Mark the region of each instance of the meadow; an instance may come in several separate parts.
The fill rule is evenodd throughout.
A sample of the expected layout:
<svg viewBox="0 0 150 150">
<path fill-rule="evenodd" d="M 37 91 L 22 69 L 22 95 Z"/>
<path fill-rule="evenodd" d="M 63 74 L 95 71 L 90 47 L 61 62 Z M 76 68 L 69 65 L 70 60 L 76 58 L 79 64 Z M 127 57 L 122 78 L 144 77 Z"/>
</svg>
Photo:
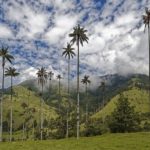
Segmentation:
<svg viewBox="0 0 150 150">
<path fill-rule="evenodd" d="M 22 141 L 9 143 L 9 142 L 0 143 L 0 150 L 150 150 L 150 144 L 149 140 L 150 138 L 150 134 L 149 132 L 145 133 L 146 132 L 142 132 L 140 133 L 134 133 L 114 134 L 106 134 L 101 136 L 89 137 L 83 137 L 78 140 L 77 140 L 74 138 L 58 140 L 35 141 Z"/>
</svg>

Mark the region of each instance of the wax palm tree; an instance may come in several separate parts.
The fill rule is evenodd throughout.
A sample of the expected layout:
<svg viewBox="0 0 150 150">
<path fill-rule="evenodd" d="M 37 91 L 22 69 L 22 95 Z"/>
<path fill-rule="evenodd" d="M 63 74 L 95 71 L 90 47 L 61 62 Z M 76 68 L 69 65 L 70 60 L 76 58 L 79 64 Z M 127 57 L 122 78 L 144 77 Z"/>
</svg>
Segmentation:
<svg viewBox="0 0 150 150">
<path fill-rule="evenodd" d="M 86 98 L 87 100 L 87 85 L 91 83 L 90 79 L 89 81 L 89 76 L 85 75 L 83 79 L 81 81 L 85 86 L 85 90 Z M 87 124 L 88 116 L 88 102 L 86 102 L 86 122 Z"/>
<path fill-rule="evenodd" d="M 31 89 L 32 91 L 31 87 L 26 88 L 28 89 L 28 96 L 27 94 L 28 99 L 28 103 L 27 104 L 29 109 L 29 102 L 31 94 Z"/>
<path fill-rule="evenodd" d="M 73 49 L 70 43 L 67 43 L 67 47 L 62 49 L 64 49 L 64 50 L 62 54 L 62 56 L 65 56 L 65 58 L 68 57 L 68 103 L 71 104 L 70 101 L 70 59 L 74 57 L 75 56 L 74 49 L 74 47 Z M 66 136 L 68 139 L 68 133 L 69 135 L 68 130 L 68 108 L 67 110 L 67 125 Z"/>
<path fill-rule="evenodd" d="M 3 46 L 0 50 L 0 57 L 2 57 L 2 93 L 0 101 L 0 115 L 1 113 L 0 118 L 0 141 L 2 141 L 2 137 L 3 127 L 3 101 L 4 87 L 4 80 L 5 74 L 4 76 L 5 64 L 7 60 L 8 62 L 12 63 L 12 60 L 15 58 L 13 56 L 9 54 L 8 49 L 9 48 L 4 48 Z"/>
<path fill-rule="evenodd" d="M 60 81 L 62 78 L 60 74 L 59 73 L 56 77 L 58 80 L 59 81 L 58 84 L 59 97 L 59 102 L 58 102 L 59 104 L 58 109 L 60 113 L 60 105 L 61 97 L 60 88 L 61 84 Z"/>
<path fill-rule="evenodd" d="M 10 112 L 10 141 L 12 141 L 12 123 L 13 119 L 12 108 L 13 110 L 12 105 L 13 91 L 13 77 L 15 77 L 19 75 L 18 71 L 17 73 L 16 70 L 17 69 L 10 67 L 8 68 L 6 68 L 5 75 L 6 76 L 10 76 L 11 78 L 11 99 Z"/>
<path fill-rule="evenodd" d="M 74 47 L 73 49 L 70 43 L 67 43 L 67 47 L 62 49 L 64 49 L 64 50 L 62 54 L 62 56 L 65 56 L 65 58 L 68 57 L 68 96 L 70 93 L 70 84 L 69 86 L 70 80 L 70 59 L 74 57 L 75 56 L 74 49 Z"/>
<path fill-rule="evenodd" d="M 75 27 L 74 27 L 73 31 L 74 29 L 73 33 L 72 33 L 68 35 L 72 38 L 71 42 L 72 44 L 76 43 L 77 47 L 77 54 L 78 52 L 77 57 L 78 55 L 77 64 L 77 140 L 79 137 L 79 133 L 80 123 L 79 112 L 80 114 L 79 105 L 80 101 L 79 94 L 79 48 L 81 47 L 79 47 L 81 43 L 81 46 L 83 46 L 83 42 L 87 42 L 88 44 L 88 38 L 86 34 L 87 30 L 84 30 L 86 29 L 80 27 L 80 25 L 79 25 Z"/>
<path fill-rule="evenodd" d="M 40 133 L 41 135 L 40 136 L 42 137 L 40 137 L 42 141 L 43 137 L 43 110 L 42 112 L 43 106 L 43 90 L 45 83 L 46 85 L 47 77 L 47 72 L 45 68 L 44 67 L 40 67 L 42 68 L 39 68 L 36 74 L 37 74 L 38 80 L 38 84 L 42 85 L 41 86 L 41 93 L 40 108 L 40 114 L 41 118 L 40 129 Z"/>
<path fill-rule="evenodd" d="M 143 15 L 143 23 L 145 24 L 145 28 L 147 27 L 148 29 L 148 36 L 149 50 L 149 102 L 150 100 L 150 10 L 147 9 L 149 8 L 145 8 L 145 11 L 146 15 Z M 144 29 L 144 30 L 145 30 L 145 29 Z"/>
<path fill-rule="evenodd" d="M 49 91 L 51 88 L 51 82 L 54 75 L 55 74 L 51 71 L 49 72 L 48 72 L 49 84 Z"/>
<path fill-rule="evenodd" d="M 100 87 L 100 88 L 102 92 L 102 108 L 104 108 L 105 95 L 105 93 L 106 85 L 104 81 L 102 81 Z M 104 123 L 104 117 L 102 118 L 103 120 Z"/>
</svg>

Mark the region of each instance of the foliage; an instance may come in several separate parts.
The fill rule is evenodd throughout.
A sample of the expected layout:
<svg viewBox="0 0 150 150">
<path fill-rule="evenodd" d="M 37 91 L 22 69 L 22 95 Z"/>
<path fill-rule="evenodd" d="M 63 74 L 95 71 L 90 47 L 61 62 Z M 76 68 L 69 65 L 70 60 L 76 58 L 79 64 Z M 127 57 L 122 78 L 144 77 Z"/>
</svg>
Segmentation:
<svg viewBox="0 0 150 150">
<path fill-rule="evenodd" d="M 117 103 L 116 102 L 116 107 L 114 111 L 112 113 L 110 118 L 111 118 L 109 123 L 109 127 L 112 133 L 113 132 L 128 132 L 135 131 L 139 130 L 140 119 L 139 114 L 134 111 L 134 107 L 132 106 L 130 106 L 130 104 L 127 98 L 125 98 L 121 93 L 120 96 Z"/>
<path fill-rule="evenodd" d="M 83 130 L 82 135 L 85 136 L 94 136 L 103 134 L 109 132 L 109 130 L 107 126 L 107 125 L 102 122 L 102 119 L 99 119 L 95 120 L 91 119 L 86 123 L 85 124 L 85 130 Z"/>
</svg>

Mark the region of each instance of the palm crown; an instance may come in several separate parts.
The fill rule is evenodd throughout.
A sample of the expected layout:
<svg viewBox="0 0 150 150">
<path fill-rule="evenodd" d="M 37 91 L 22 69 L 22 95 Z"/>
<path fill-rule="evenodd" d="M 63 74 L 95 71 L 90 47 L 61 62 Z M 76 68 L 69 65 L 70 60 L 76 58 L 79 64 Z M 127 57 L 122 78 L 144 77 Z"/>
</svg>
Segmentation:
<svg viewBox="0 0 150 150">
<path fill-rule="evenodd" d="M 54 74 L 51 70 L 48 74 L 49 80 L 52 80 L 52 78 Z"/>
<path fill-rule="evenodd" d="M 64 50 L 62 54 L 62 56 L 66 55 L 64 56 L 67 57 L 67 55 L 69 60 L 72 56 L 72 59 L 74 55 L 75 57 L 74 48 L 73 49 L 70 43 L 67 43 L 67 47 L 62 49 L 64 49 Z"/>
<path fill-rule="evenodd" d="M 0 50 L 0 58 L 1 56 L 3 60 L 2 63 L 3 61 L 2 65 L 4 66 L 5 64 L 6 59 L 7 60 L 11 63 L 13 62 L 11 61 L 15 58 L 13 56 L 8 53 L 8 48 L 6 48 L 2 47 Z"/>
<path fill-rule="evenodd" d="M 36 72 L 38 79 L 38 83 L 44 85 L 46 83 L 47 77 L 47 73 L 45 68 L 44 67 L 40 67 L 42 68 L 39 68 L 37 74 Z"/>
<path fill-rule="evenodd" d="M 143 15 L 143 21 L 145 25 L 145 28 L 147 25 L 149 29 L 150 21 L 150 10 L 147 9 L 149 8 L 145 8 L 145 11 L 146 15 Z"/>
<path fill-rule="evenodd" d="M 98 87 L 101 88 L 104 92 L 105 88 L 105 83 L 106 82 L 102 81 L 100 86 Z"/>
<path fill-rule="evenodd" d="M 89 76 L 85 75 L 83 79 L 81 81 L 82 83 L 87 85 L 89 83 L 90 85 L 91 81 L 89 80 Z"/>
<path fill-rule="evenodd" d="M 58 80 L 62 79 L 61 75 L 59 75 L 61 74 L 57 75 L 57 79 L 60 79 Z"/>
<path fill-rule="evenodd" d="M 8 67 L 7 69 L 6 67 L 5 76 L 9 76 L 14 77 L 19 75 L 18 71 L 17 73 L 16 70 L 16 69 L 12 67 Z"/>
<path fill-rule="evenodd" d="M 86 41 L 88 44 L 88 39 L 89 39 L 86 34 L 87 30 L 85 30 L 85 29 L 80 27 L 80 25 L 77 26 L 72 29 L 74 29 L 73 33 L 69 34 L 70 37 L 72 37 L 71 43 L 74 44 L 76 41 L 77 46 L 79 43 L 83 46 L 83 42 Z"/>
</svg>

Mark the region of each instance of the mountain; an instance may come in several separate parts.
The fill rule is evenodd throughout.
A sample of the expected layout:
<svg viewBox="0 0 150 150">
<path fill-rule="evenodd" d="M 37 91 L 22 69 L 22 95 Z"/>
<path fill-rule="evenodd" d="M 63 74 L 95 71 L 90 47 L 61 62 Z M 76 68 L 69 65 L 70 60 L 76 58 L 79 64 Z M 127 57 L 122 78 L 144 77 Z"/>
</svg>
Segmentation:
<svg viewBox="0 0 150 150">
<path fill-rule="evenodd" d="M 148 95 L 149 96 L 148 90 L 147 92 L 146 90 L 135 87 L 130 87 L 128 90 L 121 92 L 125 97 L 127 97 L 131 105 L 135 107 L 135 111 L 141 113 L 148 113 L 150 110 L 150 103 Z M 97 112 L 93 115 L 92 114 L 92 118 L 100 118 L 104 117 L 104 118 L 112 113 L 116 106 L 115 104 L 116 104 L 119 98 L 119 94 L 118 94 L 112 98 L 107 104 L 106 106 L 99 111 Z"/>
<path fill-rule="evenodd" d="M 104 98 L 108 98 L 109 97 L 111 99 L 105 99 L 105 106 L 100 108 L 94 113 L 91 115 L 91 119 L 103 119 L 111 115 L 111 114 L 114 110 L 116 108 L 116 104 L 119 98 L 120 94 L 123 94 L 124 96 L 124 97 L 128 98 L 129 102 L 130 102 L 131 106 L 134 106 L 135 111 L 139 113 L 141 117 L 142 121 L 141 124 L 142 128 L 144 124 L 148 122 L 150 122 L 149 115 L 150 117 L 150 110 L 149 91 L 149 83 L 148 76 L 144 75 L 132 75 L 125 77 L 120 76 L 116 75 L 118 76 L 114 76 L 110 83 L 111 83 L 109 87 L 107 87 L 111 90 L 107 90 L 106 95 L 108 91 L 111 92 Z M 112 91 L 112 96 L 111 94 Z"/>
<path fill-rule="evenodd" d="M 38 94 L 31 90 L 29 90 L 26 88 L 22 86 L 18 85 L 13 88 L 13 100 L 12 104 L 13 108 L 13 128 L 14 130 L 18 130 L 21 128 L 22 128 L 24 121 L 25 123 L 27 118 L 28 119 L 32 120 L 32 121 L 30 121 L 30 125 L 28 126 L 32 126 L 31 125 L 33 120 L 36 121 L 38 123 L 40 120 L 40 98 Z M 9 123 L 10 109 L 11 102 L 10 101 L 10 97 L 9 90 L 8 88 L 7 92 L 4 97 L 4 102 L 3 106 L 4 110 L 4 120 L 6 131 L 7 129 L 7 123 Z M 54 107 L 51 107 L 44 103 L 43 106 L 44 119 L 48 120 L 49 119 L 53 118 L 57 118 L 58 115 Z M 27 113 L 31 113 L 28 115 L 32 115 L 32 119 L 30 117 L 28 118 L 27 117 Z M 27 111 L 29 112 L 26 112 Z"/>
<path fill-rule="evenodd" d="M 142 90 L 142 92 L 144 92 L 148 90 L 148 83 L 149 81 L 148 76 L 141 74 L 132 74 L 124 76 L 123 76 L 116 74 L 110 74 L 108 75 L 96 77 L 89 77 L 92 79 L 90 87 L 88 87 L 88 97 L 85 96 L 85 94 L 84 90 L 81 90 L 80 95 L 80 103 L 81 111 L 85 112 L 85 104 L 88 103 L 89 105 L 89 113 L 92 114 L 96 112 L 94 111 L 98 111 L 99 105 L 103 104 L 102 103 L 102 98 L 103 94 L 104 94 L 105 100 L 105 104 L 106 104 L 119 94 L 119 93 L 127 91 L 133 87 L 135 87 Z M 49 89 L 49 82 L 48 82 L 44 91 L 44 96 L 45 103 L 51 106 L 56 107 L 56 105 L 55 104 L 59 97 L 58 92 L 58 81 L 54 80 L 52 80 L 51 84 L 51 89 Z M 37 93 L 41 91 L 37 83 L 37 80 L 28 80 L 20 84 L 26 88 L 30 88 Z M 76 105 L 76 90 L 73 81 L 70 83 L 72 88 L 73 85 L 73 87 L 70 92 L 70 96 L 72 104 Z M 66 99 L 67 99 L 68 93 L 67 95 L 66 83 L 62 79 L 61 84 L 61 96 Z M 104 93 L 103 92 L 99 87 L 101 81 L 104 81 L 106 84 Z M 133 94 L 137 92 L 139 93 L 139 90 L 134 92 L 133 93 Z M 84 86 L 81 87 L 84 88 Z"/>
<path fill-rule="evenodd" d="M 88 96 L 86 97 L 84 90 L 81 90 L 80 95 L 80 104 L 81 124 L 84 124 L 85 118 L 86 103 L 88 103 L 88 112 L 91 118 L 101 118 L 111 114 L 115 107 L 115 103 L 118 101 L 119 93 L 123 93 L 128 98 L 131 103 L 131 105 L 135 106 L 135 110 L 143 114 L 149 112 L 150 106 L 148 99 L 148 82 L 149 84 L 148 76 L 139 74 L 135 74 L 123 76 L 116 74 L 113 75 L 108 75 L 95 78 L 97 84 L 91 85 L 93 86 L 88 87 Z M 37 82 L 34 78 L 33 80 L 29 80 L 25 81 L 19 85 L 14 86 L 13 95 L 13 130 L 17 132 L 22 132 L 23 124 L 27 122 L 30 129 L 32 129 L 33 121 L 36 121 L 36 124 L 39 125 L 40 119 L 40 104 L 41 96 L 40 87 Z M 64 119 L 63 131 L 60 131 L 65 133 L 66 113 L 67 107 L 72 106 L 70 108 L 72 123 L 72 135 L 75 135 L 76 131 L 76 89 L 72 88 L 70 92 L 70 104 L 69 106 L 68 99 L 68 95 L 65 82 L 61 82 L 61 95 L 59 95 L 58 88 L 58 81 L 52 80 L 51 86 L 48 82 L 45 86 L 43 95 L 44 105 L 43 109 L 44 115 L 44 120 L 48 120 L 50 124 L 52 117 L 55 121 L 59 117 Z M 10 88 L 5 90 L 4 107 L 4 120 L 5 132 L 7 132 L 9 128 L 10 99 Z M 104 93 L 99 87 L 101 81 L 105 81 L 106 84 Z M 102 104 L 102 97 L 103 93 L 105 98 L 105 107 L 101 109 L 100 107 Z M 55 129 L 52 130 L 56 131 L 57 121 L 52 122 Z M 60 103 L 60 111 L 58 108 Z M 92 77 L 91 83 L 94 79 Z M 57 136 L 57 132 L 55 135 Z"/>
</svg>

